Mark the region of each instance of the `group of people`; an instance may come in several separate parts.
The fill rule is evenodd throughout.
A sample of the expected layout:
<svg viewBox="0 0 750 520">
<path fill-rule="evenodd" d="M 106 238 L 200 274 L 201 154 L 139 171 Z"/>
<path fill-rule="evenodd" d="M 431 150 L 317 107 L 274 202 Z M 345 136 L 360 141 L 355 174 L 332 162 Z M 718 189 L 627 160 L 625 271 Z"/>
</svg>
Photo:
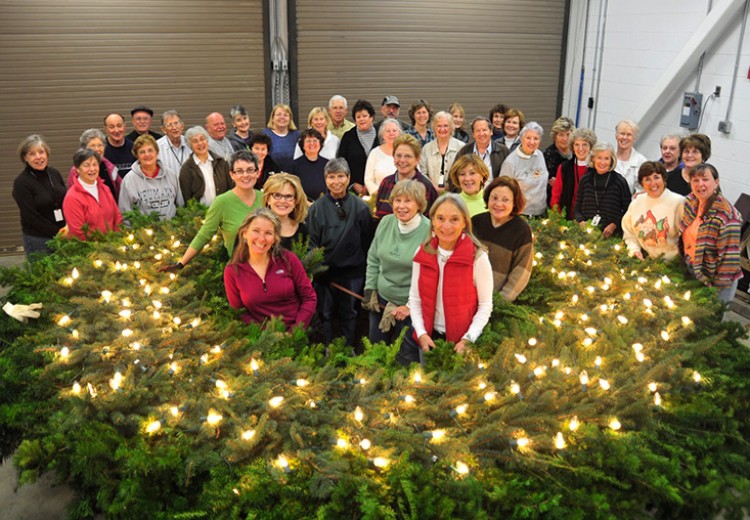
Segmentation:
<svg viewBox="0 0 750 520">
<path fill-rule="evenodd" d="M 25 253 L 47 252 L 46 242 L 62 230 L 81 240 L 121 228 L 123 212 L 136 210 L 170 220 L 178 207 L 193 199 L 208 206 L 204 223 L 177 263 L 161 266 L 162 272 L 182 269 L 220 232 L 229 259 L 224 278 L 228 301 L 249 323 L 280 315 L 287 327 L 309 326 L 316 315 L 326 342 L 340 334 L 352 346 L 360 303 L 369 313 L 369 339 L 392 341 L 407 328 L 398 361 L 415 362 L 441 338 L 453 342 L 460 353 L 476 340 L 489 320 L 494 290 L 513 302 L 530 280 L 534 245 L 528 219 L 541 217 L 550 207 L 583 224 L 601 227 L 603 236 L 623 236 L 630 255 L 672 258 L 681 254 L 693 277 L 719 289 L 722 301 L 732 300 L 741 274 L 739 263 L 740 214 L 721 194 L 717 169 L 704 162 L 710 157 L 710 140 L 703 134 L 662 138 L 662 159 L 648 162 L 634 147 L 639 127 L 626 119 L 615 127 L 617 148 L 598 140 L 593 130 L 577 128 L 564 116 L 552 123 L 551 144 L 542 151 L 543 128 L 516 109 L 498 105 L 472 120 L 469 134 L 463 129 L 465 113 L 459 103 L 434 114 L 428 102 L 420 99 L 409 109 L 410 126 L 399 121 L 399 99 L 386 95 L 381 104 L 383 119 L 374 125 L 375 108 L 368 100 L 356 100 L 349 121 L 347 99 L 333 95 L 327 107 L 315 107 L 309 112 L 307 128 L 298 131 L 289 105 L 274 106 L 265 129 L 253 134 L 247 109 L 237 104 L 229 112 L 233 128 L 229 133 L 222 113 L 208 114 L 204 125 L 185 129 L 178 111 L 166 110 L 161 117 L 163 136 L 150 130 L 153 110 L 142 106 L 131 111 L 133 132 L 126 137 L 124 116 L 112 113 L 104 117 L 104 133 L 97 129 L 84 130 L 66 183 L 49 163 L 50 149 L 39 134 L 27 137 L 18 148 L 24 169 L 14 183 L 13 196 L 20 209 Z M 323 249 L 327 270 L 311 281 L 290 248 L 298 240 Z"/>
</svg>

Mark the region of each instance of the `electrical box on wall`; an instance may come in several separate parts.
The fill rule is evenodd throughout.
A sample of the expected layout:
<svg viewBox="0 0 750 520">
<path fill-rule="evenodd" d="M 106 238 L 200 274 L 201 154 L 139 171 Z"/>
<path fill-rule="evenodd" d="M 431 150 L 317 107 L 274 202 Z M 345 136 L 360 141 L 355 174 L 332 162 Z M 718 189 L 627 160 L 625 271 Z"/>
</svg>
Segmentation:
<svg viewBox="0 0 750 520">
<path fill-rule="evenodd" d="M 685 92 L 684 95 L 682 105 L 680 121 L 680 126 L 692 130 L 696 130 L 699 126 L 701 113 L 702 109 L 703 95 L 697 92 Z"/>
</svg>

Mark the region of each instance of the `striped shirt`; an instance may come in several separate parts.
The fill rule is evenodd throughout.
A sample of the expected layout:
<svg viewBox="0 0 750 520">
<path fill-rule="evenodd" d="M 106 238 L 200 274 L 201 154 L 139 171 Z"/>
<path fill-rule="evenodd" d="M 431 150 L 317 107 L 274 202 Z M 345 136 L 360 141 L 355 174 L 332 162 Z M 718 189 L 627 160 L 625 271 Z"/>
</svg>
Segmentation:
<svg viewBox="0 0 750 520">
<path fill-rule="evenodd" d="M 705 213 L 699 226 L 695 246 L 695 253 L 692 261 L 686 256 L 685 260 L 695 278 L 708 286 L 715 286 L 721 288 L 731 286 L 734 281 L 742 277 L 742 272 L 740 268 L 740 244 L 742 217 L 735 207 L 728 202 L 722 195 L 718 195 L 709 209 Z M 683 217 L 680 224 L 680 233 L 684 232 L 696 218 L 699 202 L 692 192 L 686 199 Z"/>
</svg>

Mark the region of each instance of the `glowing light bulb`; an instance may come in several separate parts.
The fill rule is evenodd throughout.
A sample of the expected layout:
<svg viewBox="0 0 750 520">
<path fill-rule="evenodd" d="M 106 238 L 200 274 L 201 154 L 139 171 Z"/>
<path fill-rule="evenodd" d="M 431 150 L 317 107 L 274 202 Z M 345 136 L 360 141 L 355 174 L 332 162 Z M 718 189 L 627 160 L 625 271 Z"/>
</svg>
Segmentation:
<svg viewBox="0 0 750 520">
<path fill-rule="evenodd" d="M 277 466 L 281 469 L 286 473 L 290 472 L 290 468 L 289 463 L 286 457 L 282 454 L 280 454 L 277 459 L 276 462 Z"/>
<path fill-rule="evenodd" d="M 469 467 L 464 463 L 460 461 L 456 461 L 454 468 L 456 472 L 460 475 L 467 475 L 469 472 Z"/>
<path fill-rule="evenodd" d="M 648 388 L 651 393 L 656 392 L 656 391 L 658 387 L 656 382 L 652 382 L 648 384 Z"/>
<path fill-rule="evenodd" d="M 377 457 L 372 460 L 373 465 L 376 467 L 380 469 L 385 469 L 390 463 L 389 459 L 382 457 Z"/>
<path fill-rule="evenodd" d="M 305 379 L 297 379 L 295 382 L 296 386 L 301 387 L 305 387 L 309 385 L 309 382 Z"/>
<path fill-rule="evenodd" d="M 149 423 L 146 427 L 146 432 L 150 434 L 154 434 L 155 433 L 161 429 L 161 422 L 157 420 L 154 420 Z"/>
<path fill-rule="evenodd" d="M 161 315 L 159 311 L 155 310 L 154 310 L 152 314 L 152 318 L 155 320 L 156 320 L 160 319 Z"/>
<path fill-rule="evenodd" d="M 511 382 L 510 389 L 511 393 L 515 395 L 520 394 L 521 390 L 520 386 L 519 384 L 515 382 Z"/>
<path fill-rule="evenodd" d="M 220 380 L 216 380 L 215 384 L 216 388 L 220 389 L 221 390 L 226 390 L 228 387 L 227 383 L 225 381 L 218 379 Z"/>
<path fill-rule="evenodd" d="M 109 381 L 109 384 L 112 389 L 116 391 L 121 387 L 123 379 L 121 372 L 117 371 L 114 375 Z"/>
<path fill-rule="evenodd" d="M 201 321 L 201 319 L 199 318 L 194 318 L 190 323 L 191 327 L 195 328 L 200 325 Z"/>
<path fill-rule="evenodd" d="M 514 355 L 518 362 L 522 364 L 524 364 L 527 362 L 527 358 L 522 354 L 517 353 Z"/>
<path fill-rule="evenodd" d="M 173 323 L 178 326 L 180 325 L 182 321 L 181 318 L 176 316 L 176 317 L 173 318 Z"/>
<path fill-rule="evenodd" d="M 444 439 L 445 435 L 446 435 L 445 431 L 441 429 L 439 429 L 435 430 L 429 431 L 424 434 L 426 438 L 430 439 L 434 442 L 439 442 Z"/>
<path fill-rule="evenodd" d="M 586 370 L 585 370 L 580 373 L 579 378 L 580 383 L 584 386 L 584 387 L 588 385 L 589 381 L 589 377 Z"/>
<path fill-rule="evenodd" d="M 533 369 L 533 373 L 536 378 L 540 378 L 544 376 L 546 372 L 546 367 L 542 366 L 538 366 Z"/>
<path fill-rule="evenodd" d="M 421 383 L 422 381 L 422 376 L 420 372 L 418 371 L 416 371 L 413 376 L 413 379 L 414 383 Z"/>
<path fill-rule="evenodd" d="M 631 294 L 628 292 L 626 292 L 623 296 L 624 299 L 626 300 L 630 300 L 631 298 Z"/>
<path fill-rule="evenodd" d="M 75 383 L 72 386 L 72 393 L 76 395 L 80 394 L 82 390 L 82 389 L 81 385 L 77 382 L 73 382 Z"/>
<path fill-rule="evenodd" d="M 273 408 L 278 408 L 282 403 L 284 399 L 282 396 L 275 396 L 269 400 L 269 405 Z"/>
<path fill-rule="evenodd" d="M 665 341 L 669 341 L 670 337 L 669 333 L 665 330 L 662 330 L 660 334 L 661 338 Z"/>
<path fill-rule="evenodd" d="M 628 319 L 624 316 L 621 313 L 618 317 L 617 315 L 617 321 L 619 321 L 621 325 L 624 325 L 628 323 Z"/>
<path fill-rule="evenodd" d="M 533 337 L 528 340 L 528 345 L 533 347 L 537 345 L 538 342 L 536 338 Z M 517 354 L 516 356 L 518 356 Z"/>
<path fill-rule="evenodd" d="M 337 448 L 342 449 L 348 449 L 349 447 L 349 442 L 346 440 L 342 438 L 338 438 L 336 442 L 336 444 Z"/>
<path fill-rule="evenodd" d="M 66 359 L 69 357 L 70 353 L 70 349 L 67 347 L 62 347 L 60 351 L 60 357 L 65 360 Z"/>
<path fill-rule="evenodd" d="M 579 428 L 580 424 L 579 420 L 578 420 L 577 416 L 574 416 L 570 421 L 568 426 L 570 431 L 575 431 Z"/>
<path fill-rule="evenodd" d="M 127 338 L 132 336 L 133 335 L 133 331 L 130 329 L 126 328 L 121 333 L 123 337 Z"/>
<path fill-rule="evenodd" d="M 602 365 L 603 361 L 601 357 L 602 356 L 596 356 L 595 361 L 594 363 L 597 368 L 600 368 Z"/>
<path fill-rule="evenodd" d="M 97 268 L 101 268 L 103 264 L 102 260 L 101 260 L 98 259 L 94 261 L 94 266 Z"/>
<path fill-rule="evenodd" d="M 525 437 L 521 437 L 516 439 L 516 443 L 519 448 L 523 448 L 527 447 L 530 443 L 529 439 Z"/>
<path fill-rule="evenodd" d="M 257 375 L 257 373 L 259 369 L 259 363 L 253 358 L 250 363 L 250 367 L 253 374 Z"/>
<path fill-rule="evenodd" d="M 358 405 L 354 410 L 353 415 L 354 419 L 358 422 L 362 422 L 364 418 L 364 414 L 362 410 Z"/>
<path fill-rule="evenodd" d="M 643 349 L 643 345 L 639 343 L 635 343 L 632 345 L 632 349 L 636 352 L 641 352 Z"/>
<path fill-rule="evenodd" d="M 366 451 L 370 449 L 371 445 L 371 441 L 365 438 L 360 441 L 359 445 L 362 450 Z"/>
<path fill-rule="evenodd" d="M 609 428 L 613 430 L 613 431 L 617 431 L 621 429 L 622 425 L 621 424 L 617 418 L 614 418 L 610 420 L 609 424 Z"/>
<path fill-rule="evenodd" d="M 95 388 L 91 383 L 87 383 L 87 389 L 92 398 L 96 397 L 97 396 L 97 392 Z"/>
<path fill-rule="evenodd" d="M 554 439 L 554 444 L 556 449 L 561 450 L 566 448 L 566 443 L 564 438 L 562 432 L 557 432 L 557 433 Z"/>
<path fill-rule="evenodd" d="M 662 399 L 658 391 L 654 393 L 654 405 L 658 407 L 660 407 L 662 404 Z"/>
<path fill-rule="evenodd" d="M 702 381 L 702 377 L 700 373 L 696 371 L 694 371 L 692 375 L 693 381 L 697 383 L 701 383 Z"/>
<path fill-rule="evenodd" d="M 494 400 L 496 396 L 496 393 L 494 392 L 486 392 L 484 396 L 484 401 L 486 402 L 490 402 Z"/>
<path fill-rule="evenodd" d="M 465 414 L 468 408 L 468 404 L 462 404 L 457 406 L 456 406 L 454 410 L 455 411 L 456 415 L 461 415 Z"/>
<path fill-rule="evenodd" d="M 481 362 L 477 364 L 477 368 L 480 370 L 484 370 L 486 367 L 487 366 L 483 363 Z"/>
<path fill-rule="evenodd" d="M 595 328 L 591 327 L 588 327 L 583 330 L 590 336 L 594 336 L 597 334 L 597 330 Z"/>
<path fill-rule="evenodd" d="M 487 386 L 486 382 L 482 381 L 480 382 L 479 382 L 477 386 L 479 390 L 483 390 L 487 388 Z"/>
<path fill-rule="evenodd" d="M 683 298 L 687 301 L 689 301 L 691 297 L 691 291 L 686 291 L 683 296 Z"/>
<path fill-rule="evenodd" d="M 409 395 L 404 395 L 402 398 L 403 401 L 409 404 L 413 404 L 415 402 L 415 398 L 413 396 Z"/>
<path fill-rule="evenodd" d="M 577 303 L 579 300 L 579 296 L 576 294 L 574 294 L 571 299 L 572 303 Z"/>
<path fill-rule="evenodd" d="M 687 316 L 683 316 L 681 319 L 683 326 L 687 327 L 688 326 L 692 324 L 692 320 L 688 317 Z"/>
<path fill-rule="evenodd" d="M 209 413 L 206 418 L 206 422 L 211 426 L 215 426 L 221 422 L 223 418 L 223 416 L 214 411 L 209 411 Z"/>
<path fill-rule="evenodd" d="M 607 390 L 609 390 L 611 386 L 609 382 L 607 380 L 603 379 L 599 379 L 599 384 L 602 389 L 606 391 Z"/>
<path fill-rule="evenodd" d="M 560 362 L 559 359 L 556 358 L 551 361 L 551 366 L 555 368 L 559 367 L 560 366 Z"/>
<path fill-rule="evenodd" d="M 105 291 L 101 291 L 101 295 L 102 299 L 105 303 L 109 303 L 110 302 L 113 295 L 112 292 L 108 290 L 103 290 Z"/>
<path fill-rule="evenodd" d="M 72 321 L 69 315 L 66 314 L 61 317 L 58 321 L 58 325 L 63 327 L 69 325 Z"/>
<path fill-rule="evenodd" d="M 130 319 L 132 315 L 132 311 L 128 309 L 124 309 L 119 312 L 119 316 L 126 320 L 128 320 Z"/>
<path fill-rule="evenodd" d="M 174 406 L 170 407 L 170 414 L 174 417 L 178 417 L 180 412 L 178 407 L 177 406 Z"/>
</svg>

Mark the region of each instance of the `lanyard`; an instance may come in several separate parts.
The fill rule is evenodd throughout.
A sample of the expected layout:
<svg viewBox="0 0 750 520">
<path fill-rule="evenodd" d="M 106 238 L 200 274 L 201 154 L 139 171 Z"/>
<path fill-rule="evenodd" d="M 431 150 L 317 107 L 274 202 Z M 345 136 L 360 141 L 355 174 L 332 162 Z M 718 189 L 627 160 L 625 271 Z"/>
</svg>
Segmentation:
<svg viewBox="0 0 750 520">
<path fill-rule="evenodd" d="M 594 193 L 596 204 L 596 214 L 599 215 L 600 213 L 600 203 L 597 184 L 596 181 L 597 177 L 601 174 L 596 173 L 596 176 L 591 180 L 593 181 Z M 609 172 L 605 183 L 603 189 L 606 196 L 606 190 L 611 178 L 612 172 Z"/>
</svg>

